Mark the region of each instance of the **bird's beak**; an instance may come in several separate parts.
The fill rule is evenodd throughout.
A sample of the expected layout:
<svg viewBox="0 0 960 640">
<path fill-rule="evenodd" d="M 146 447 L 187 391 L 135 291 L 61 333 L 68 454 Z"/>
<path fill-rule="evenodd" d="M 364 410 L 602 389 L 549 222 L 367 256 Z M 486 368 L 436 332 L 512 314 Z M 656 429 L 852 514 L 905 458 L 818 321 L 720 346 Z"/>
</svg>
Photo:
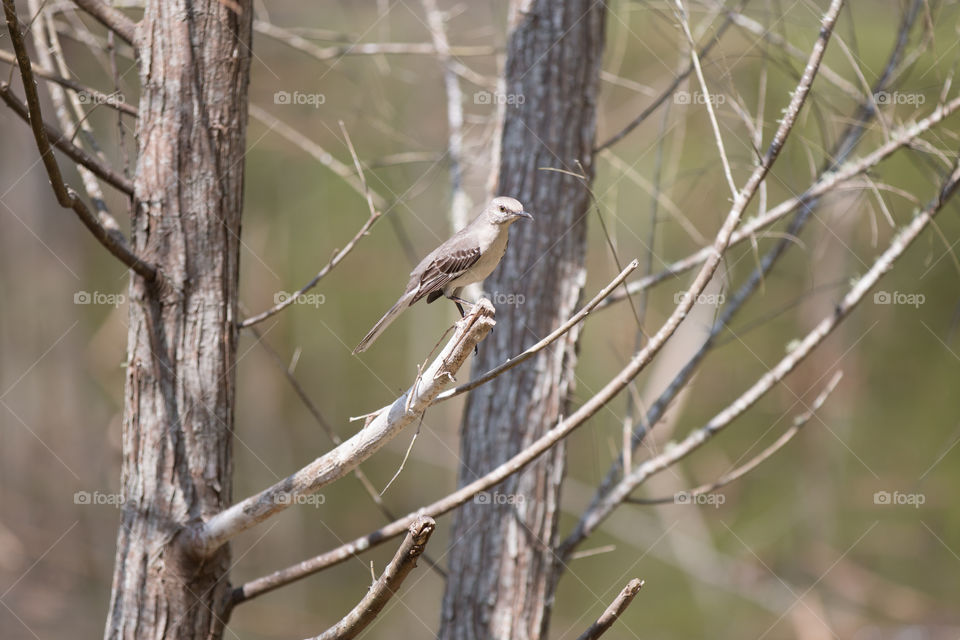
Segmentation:
<svg viewBox="0 0 960 640">
<path fill-rule="evenodd" d="M 518 217 L 525 218 L 530 220 L 534 220 L 533 216 L 528 212 L 524 211 L 519 212 L 515 215 Z"/>
</svg>

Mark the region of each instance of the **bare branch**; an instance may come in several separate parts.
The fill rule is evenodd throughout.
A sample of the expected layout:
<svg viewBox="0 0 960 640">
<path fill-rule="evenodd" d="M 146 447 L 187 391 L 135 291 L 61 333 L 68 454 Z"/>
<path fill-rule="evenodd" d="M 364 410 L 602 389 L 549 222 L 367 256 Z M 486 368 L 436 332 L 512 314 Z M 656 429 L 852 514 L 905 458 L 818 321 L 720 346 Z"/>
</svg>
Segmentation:
<svg viewBox="0 0 960 640">
<path fill-rule="evenodd" d="M 457 322 L 454 335 L 416 384 L 392 404 L 389 410 L 381 413 L 360 431 L 341 445 L 321 456 L 305 467 L 269 488 L 239 502 L 192 530 L 183 542 L 199 555 L 207 556 L 236 535 L 295 503 L 299 496 L 311 494 L 341 478 L 378 451 L 410 424 L 416 421 L 437 395 L 452 381 L 474 347 L 487 335 L 494 324 L 494 307 L 482 298 L 464 318 Z"/>
<path fill-rule="evenodd" d="M 463 116 L 462 93 L 458 78 L 453 65 L 453 59 L 444 24 L 444 17 L 438 9 L 435 0 L 421 0 L 426 12 L 427 21 L 433 42 L 444 71 L 444 82 L 447 98 L 447 111 L 450 166 L 452 198 L 451 215 L 452 228 L 458 230 L 466 226 L 471 202 L 463 186 Z"/>
<path fill-rule="evenodd" d="M 114 32 L 128 43 L 135 46 L 136 34 L 136 23 L 125 14 L 109 4 L 104 0 L 73 0 L 79 7 L 106 27 Z"/>
<path fill-rule="evenodd" d="M 331 60 L 350 55 L 436 55 L 440 52 L 435 44 L 425 43 L 355 43 L 322 47 L 286 29 L 262 20 L 254 20 L 255 31 L 285 44 L 320 61 Z M 488 46 L 463 46 L 449 48 L 449 54 L 459 57 L 480 56 L 489 56 L 496 53 L 496 48 Z"/>
<path fill-rule="evenodd" d="M 95 215 L 93 215 L 74 190 L 65 184 L 43 124 L 39 98 L 29 58 L 19 26 L 14 0 L 3 0 L 5 16 L 12 43 L 23 82 L 31 125 L 37 147 L 48 174 L 53 190 L 61 207 L 72 209 L 100 242 L 116 257 L 146 280 L 151 281 L 157 277 L 157 270 L 155 266 L 145 262 L 133 253 L 117 233 L 113 233 L 102 225 Z"/>
<path fill-rule="evenodd" d="M 623 269 L 619 275 L 615 278 L 578 312 L 547 336 L 521 353 L 484 374 L 473 379 L 469 382 L 438 394 L 436 403 L 472 390 L 520 364 L 528 359 L 554 342 L 583 320 L 633 272 L 639 265 L 639 261 L 635 259 Z"/>
<path fill-rule="evenodd" d="M 874 263 L 866 274 L 856 282 L 828 316 L 824 317 L 781 361 L 755 382 L 750 388 L 702 427 L 690 433 L 684 440 L 661 455 L 646 461 L 627 475 L 582 517 L 576 528 L 561 545 L 558 552 L 562 557 L 568 555 L 578 542 L 587 536 L 638 486 L 651 476 L 683 459 L 742 414 L 775 386 L 801 362 L 824 340 L 857 305 L 931 221 L 955 192 L 960 181 L 960 157 L 951 174 L 944 182 L 937 196 L 895 236 L 886 250 Z"/>
<path fill-rule="evenodd" d="M 837 371 L 822 391 L 806 411 L 795 417 L 793 424 L 774 442 L 747 462 L 713 482 L 699 486 L 684 492 L 684 494 L 693 497 L 715 491 L 739 479 L 757 467 L 776 453 L 792 440 L 822 406 L 833 391 L 843 376 L 842 371 Z M 624 502 L 641 505 L 664 504 L 676 502 L 676 494 L 659 498 L 627 498 Z"/>
<path fill-rule="evenodd" d="M 382 610 L 392 596 L 396 593 L 407 576 L 416 565 L 417 558 L 423 553 L 426 545 L 435 528 L 435 522 L 431 517 L 422 516 L 409 526 L 408 534 L 384 572 L 359 603 L 342 620 L 322 634 L 316 637 L 316 640 L 348 640 L 355 637 L 363 631 Z"/>
<path fill-rule="evenodd" d="M 697 53 L 695 43 L 690 28 L 686 10 L 681 0 L 675 0 L 676 5 L 682 27 L 690 46 L 690 54 L 693 67 L 704 97 L 704 103 L 708 114 L 724 172 L 732 196 L 737 198 L 738 192 L 732 173 L 728 156 L 727 156 L 711 98 Z"/>
<path fill-rule="evenodd" d="M 382 216 L 381 212 L 375 207 L 372 194 L 367 184 L 364 174 L 352 143 L 341 121 L 340 125 L 355 164 L 361 187 L 370 211 L 369 217 L 359 230 L 343 249 L 339 250 L 323 268 L 305 285 L 297 291 L 267 310 L 249 318 L 243 320 L 238 324 L 239 328 L 248 328 L 274 315 L 297 301 L 297 299 L 311 289 L 349 254 L 361 238 L 365 236 L 374 223 Z"/>
<path fill-rule="evenodd" d="M 929 130 L 960 109 L 960 96 L 939 106 L 927 117 L 915 123 L 907 124 L 892 132 L 889 140 L 869 154 L 861 158 L 847 162 L 824 174 L 803 193 L 787 200 L 760 216 L 750 219 L 731 236 L 730 245 L 734 246 L 748 239 L 759 231 L 787 215 L 812 199 L 822 195 L 875 166 L 902 147 L 911 145 L 918 136 Z M 668 265 L 660 271 L 630 283 L 625 287 L 626 291 L 615 291 L 597 306 L 598 311 L 643 290 L 659 284 L 671 277 L 679 275 L 704 262 L 712 251 L 712 247 L 705 247 L 700 250 Z"/>
<path fill-rule="evenodd" d="M 612 146 L 624 138 L 651 115 L 673 95 L 681 83 L 685 81 L 694 70 L 692 61 L 683 72 L 674 78 L 665 90 L 632 121 L 617 133 L 596 147 L 595 152 L 599 152 Z M 733 20 L 732 12 L 721 24 L 716 33 L 705 46 L 695 53 L 701 59 L 705 58 L 713 47 L 717 44 Z M 741 8 L 745 1 L 741 1 Z"/>
<path fill-rule="evenodd" d="M 634 578 L 623 588 L 617 597 L 604 612 L 584 633 L 579 636 L 578 640 L 594 640 L 604 634 L 617 620 L 631 603 L 644 584 L 643 580 Z"/>
<path fill-rule="evenodd" d="M 132 181 L 116 172 L 113 168 L 102 164 L 99 159 L 89 155 L 82 149 L 71 142 L 65 135 L 52 125 L 43 122 L 44 133 L 53 146 L 61 151 L 74 162 L 87 168 L 95 175 L 127 195 L 132 195 L 134 187 Z M 30 123 L 30 116 L 26 105 L 14 96 L 6 83 L 0 83 L 0 97 L 10 108 L 17 115 L 26 122 Z"/>
<path fill-rule="evenodd" d="M 123 101 L 114 99 L 112 95 L 106 94 L 100 91 L 59 75 L 55 72 L 33 62 L 32 67 L 34 75 L 67 88 L 79 94 L 84 94 L 90 97 L 96 104 L 103 105 L 135 117 L 139 114 L 136 107 Z M 15 65 L 17 64 L 15 56 L 9 52 L 0 49 L 0 61 Z"/>
</svg>

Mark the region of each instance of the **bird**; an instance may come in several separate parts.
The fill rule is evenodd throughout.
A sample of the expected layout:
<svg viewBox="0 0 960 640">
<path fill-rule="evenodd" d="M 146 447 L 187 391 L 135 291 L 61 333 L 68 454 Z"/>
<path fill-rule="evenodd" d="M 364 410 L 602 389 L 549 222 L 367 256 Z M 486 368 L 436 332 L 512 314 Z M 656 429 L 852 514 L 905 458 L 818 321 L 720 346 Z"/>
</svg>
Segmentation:
<svg viewBox="0 0 960 640">
<path fill-rule="evenodd" d="M 462 318 L 465 314 L 462 304 L 473 305 L 460 297 L 463 287 L 482 281 L 492 273 L 506 251 L 510 225 L 520 219 L 534 220 L 532 214 L 526 211 L 519 201 L 511 197 L 500 196 L 492 199 L 485 209 L 467 225 L 431 252 L 411 271 L 409 281 L 403 294 L 373 327 L 353 351 L 354 355 L 364 352 L 397 317 L 403 311 L 425 297 L 428 304 L 443 296 L 455 302 Z"/>
</svg>

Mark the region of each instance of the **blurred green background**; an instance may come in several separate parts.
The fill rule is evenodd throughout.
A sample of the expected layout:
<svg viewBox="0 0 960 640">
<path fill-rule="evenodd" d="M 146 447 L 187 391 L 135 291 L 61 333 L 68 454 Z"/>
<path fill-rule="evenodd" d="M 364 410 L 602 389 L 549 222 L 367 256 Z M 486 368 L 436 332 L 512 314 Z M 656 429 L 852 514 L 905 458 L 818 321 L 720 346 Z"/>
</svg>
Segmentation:
<svg viewBox="0 0 960 640">
<path fill-rule="evenodd" d="M 789 379 L 690 459 L 648 482 L 641 495 L 661 496 L 713 480 L 773 442 L 840 368 L 844 379 L 818 415 L 781 453 L 723 491 L 722 506 L 623 506 L 580 551 L 561 581 L 549 637 L 576 638 L 631 577 L 647 584 L 609 638 L 956 638 L 960 633 L 960 520 L 952 488 L 960 484 L 960 384 L 958 208 L 954 201 L 880 284 L 879 291 L 923 295 L 922 305 L 876 304 L 872 294 Z M 76 492 L 118 492 L 127 306 L 95 303 L 126 292 L 127 274 L 54 199 L 26 127 L 7 109 L 0 110 L 0 548 L 0 635 L 5 639 L 100 635 L 109 599 L 119 509 L 107 504 L 77 504 Z M 260 325 L 264 341 L 276 349 L 337 433 L 346 439 L 361 425 L 348 419 L 391 402 L 415 378 L 417 366 L 457 315 L 452 304 L 420 305 L 407 313 L 361 358 L 349 352 L 402 289 L 412 263 L 450 234 L 446 102 L 440 66 L 433 57 L 348 55 L 321 62 L 259 33 L 255 34 L 250 101 L 352 168 L 338 121 L 349 131 L 372 187 L 391 203 L 384 219 L 312 293 L 319 294 Z M 956 116 L 924 137 L 929 146 L 900 152 L 871 172 L 875 190 L 862 181 L 826 197 L 802 235 L 737 319 L 638 458 L 705 423 L 782 357 L 791 340 L 806 333 L 883 250 L 897 228 L 933 195 L 946 164 L 960 146 Z M 366 202 L 329 169 L 261 121 L 249 125 L 240 303 L 251 314 L 308 281 L 367 218 Z M 703 237 L 712 238 L 730 202 L 703 105 L 669 103 L 598 160 L 585 296 L 590 297 L 619 271 L 596 216 L 602 216 L 621 263 L 649 255 L 653 182 Z M 246 331 L 239 346 L 234 498 L 244 498 L 329 450 L 330 441 L 300 402 L 269 353 Z M 597 136 L 604 141 L 637 115 L 690 60 L 670 2 L 611 2 Z M 754 163 L 750 133 L 734 105 L 753 115 L 762 101 L 765 147 L 804 63 L 734 26 L 703 63 L 710 89 L 726 97 L 716 108 L 735 176 L 741 185 Z M 314 555 L 384 524 L 384 518 L 352 475 L 323 492 L 323 504 L 293 508 L 242 536 L 233 547 L 234 585 Z M 226 637 L 281 639 L 319 634 L 349 610 L 394 552 L 391 543 L 235 610 Z M 467 193 L 477 205 L 487 197 L 493 109 L 473 94 L 492 89 L 505 45 L 506 2 L 444 3 L 452 45 L 491 46 L 496 54 L 458 58 L 476 74 L 464 81 Z M 355 42 L 430 42 L 419 2 L 258 2 L 257 15 L 323 46 Z M 956 67 L 959 8 L 956 2 L 929 2 L 911 34 L 907 67 L 893 87 L 919 104 L 887 104 L 854 154 L 861 156 L 884 141 L 887 129 L 930 112 Z M 855 101 L 821 77 L 783 155 L 766 183 L 769 207 L 803 190 L 855 110 Z M 404 514 L 455 489 L 461 398 L 430 409 L 405 469 L 383 497 L 392 511 Z M 903 2 L 855 0 L 843 11 L 825 64 L 860 90 L 879 76 L 894 42 Z M 571 436 L 560 535 L 567 534 L 620 447 L 625 394 Z M 636 319 L 625 302 L 589 318 L 580 349 L 575 404 L 587 398 L 626 363 L 635 345 Z M 443 580 L 422 563 L 364 638 L 431 637 L 437 628 Z M 744 13 L 806 53 L 815 36 L 826 2 L 766 2 L 748 1 Z M 649 404 L 701 339 L 714 310 L 701 305 L 636 385 L 637 396 Z M 661 204 L 652 244 L 654 270 L 699 248 L 701 243 Z M 103 56 L 68 37 L 64 41 L 73 71 L 88 85 L 112 89 Z M 644 327 L 655 332 L 689 282 L 683 277 L 660 284 L 649 296 Z M 380 489 L 396 472 L 411 437 L 407 432 L 362 467 Z M 728 292 L 749 274 L 756 261 L 749 243 L 732 249 L 712 287 Z M 124 161 L 115 113 L 99 107 L 89 116 L 109 156 L 119 167 Z M 713 3 L 688 3 L 693 26 L 703 42 L 721 24 Z M 121 93 L 135 105 L 138 82 L 132 61 L 120 57 Z M 444 517 L 427 551 L 443 565 L 449 518 Z M 923 496 L 920 506 L 875 503 L 881 491 Z M 322 95 L 322 104 L 277 104 L 276 92 Z M 111 191 L 108 203 L 123 221 L 126 204 Z M 132 152 L 133 121 L 125 118 L 123 144 Z M 779 236 L 757 238 L 761 252 Z"/>
</svg>

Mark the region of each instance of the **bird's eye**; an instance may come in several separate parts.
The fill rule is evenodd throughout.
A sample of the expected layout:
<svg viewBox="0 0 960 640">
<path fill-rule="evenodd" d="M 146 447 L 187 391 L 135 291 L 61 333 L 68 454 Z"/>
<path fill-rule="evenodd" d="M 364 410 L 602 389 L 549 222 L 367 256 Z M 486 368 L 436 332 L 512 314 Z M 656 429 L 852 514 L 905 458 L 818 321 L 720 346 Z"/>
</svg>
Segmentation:
<svg viewBox="0 0 960 640">
<path fill-rule="evenodd" d="M 499 210 L 504 213 L 506 212 L 506 208 L 504 205 L 500 205 Z"/>
</svg>

